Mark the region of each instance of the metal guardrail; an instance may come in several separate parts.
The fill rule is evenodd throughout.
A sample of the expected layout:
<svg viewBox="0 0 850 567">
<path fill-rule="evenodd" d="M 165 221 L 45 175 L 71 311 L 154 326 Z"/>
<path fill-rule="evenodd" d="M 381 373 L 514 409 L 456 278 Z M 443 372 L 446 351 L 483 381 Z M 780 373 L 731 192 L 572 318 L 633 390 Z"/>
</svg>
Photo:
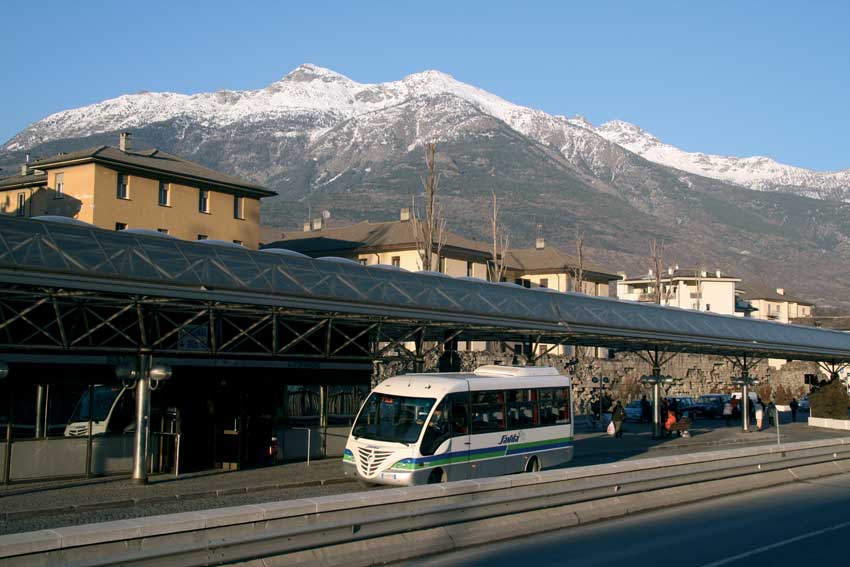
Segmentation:
<svg viewBox="0 0 850 567">
<path fill-rule="evenodd" d="M 694 484 L 710 485 L 722 481 L 745 484 L 755 479 L 753 486 L 790 482 L 815 466 L 810 475 L 824 476 L 850 471 L 850 438 L 720 451 L 555 470 L 468 481 L 277 502 L 63 528 L 0 537 L 0 567 L 23 564 L 100 566 L 115 565 L 209 565 L 251 560 L 255 558 L 296 554 L 302 562 L 307 554 L 360 542 L 402 537 L 409 547 L 413 538 L 441 529 L 466 533 L 478 522 L 492 522 L 509 515 L 518 517 L 530 514 L 541 525 L 569 509 L 576 518 L 579 510 L 587 517 L 601 517 L 604 502 L 634 498 L 652 501 L 654 492 L 671 490 L 692 495 Z M 665 496 L 657 505 L 669 505 L 671 499 Z M 689 486 L 687 492 L 675 487 Z"/>
</svg>

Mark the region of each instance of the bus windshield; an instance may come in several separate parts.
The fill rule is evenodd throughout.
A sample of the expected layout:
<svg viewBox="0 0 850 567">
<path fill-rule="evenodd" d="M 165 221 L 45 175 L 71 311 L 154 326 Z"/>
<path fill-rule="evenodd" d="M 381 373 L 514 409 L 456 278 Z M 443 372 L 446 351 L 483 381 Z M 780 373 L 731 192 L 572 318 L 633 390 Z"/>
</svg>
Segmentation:
<svg viewBox="0 0 850 567">
<path fill-rule="evenodd" d="M 114 402 L 122 390 L 121 386 L 96 385 L 93 389 L 93 405 L 94 409 L 91 416 L 91 420 L 95 422 L 100 422 L 107 418 Z M 82 394 L 69 422 L 72 423 L 85 421 L 89 421 L 89 395 L 87 391 Z"/>
<path fill-rule="evenodd" d="M 375 440 L 411 444 L 417 441 L 423 426 L 436 400 L 432 398 L 416 398 L 372 392 L 363 407 L 352 430 L 352 434 L 355 438 L 360 437 Z"/>
</svg>

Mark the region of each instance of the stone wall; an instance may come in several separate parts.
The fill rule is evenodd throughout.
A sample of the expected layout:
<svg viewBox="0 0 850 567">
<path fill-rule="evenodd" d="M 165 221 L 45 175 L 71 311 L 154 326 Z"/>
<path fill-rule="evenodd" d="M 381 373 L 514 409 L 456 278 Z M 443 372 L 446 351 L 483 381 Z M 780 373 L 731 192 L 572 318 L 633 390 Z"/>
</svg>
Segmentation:
<svg viewBox="0 0 850 567">
<path fill-rule="evenodd" d="M 582 358 L 573 373 L 573 397 L 577 408 L 583 408 L 595 393 L 592 377 L 604 376 L 610 378 L 605 391 L 613 399 L 636 399 L 645 394 L 650 398 L 651 388 L 644 388 L 639 378 L 651 372 L 651 366 L 635 353 L 618 353 L 614 359 L 599 359 L 588 356 Z M 679 354 L 672 357 L 662 368 L 662 373 L 677 379 L 671 384 L 665 384 L 662 390 L 664 396 L 698 396 L 710 393 L 729 393 L 741 390 L 730 383 L 730 378 L 741 373 L 724 357 L 690 354 Z M 804 384 L 804 374 L 823 374 L 813 362 L 792 361 L 779 368 L 772 368 L 764 360 L 749 374 L 762 382 L 757 389 L 768 385 L 771 389 L 781 384 L 797 397 L 809 389 Z M 501 353 L 460 351 L 460 371 L 469 372 L 482 365 L 489 364 L 511 365 L 514 361 L 514 356 L 511 352 Z M 400 361 L 375 363 L 375 384 L 390 376 L 412 371 L 412 364 Z M 571 358 L 562 356 L 545 356 L 536 363 L 540 366 L 553 366 L 564 374 Z M 439 356 L 435 355 L 426 361 L 426 371 L 432 372 L 436 370 Z"/>
</svg>

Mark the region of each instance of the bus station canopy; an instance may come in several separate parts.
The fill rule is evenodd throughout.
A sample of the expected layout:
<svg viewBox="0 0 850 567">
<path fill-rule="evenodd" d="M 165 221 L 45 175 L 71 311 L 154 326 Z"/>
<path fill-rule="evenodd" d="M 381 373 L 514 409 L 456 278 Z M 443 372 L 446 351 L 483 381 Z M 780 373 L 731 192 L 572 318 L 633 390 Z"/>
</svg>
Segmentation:
<svg viewBox="0 0 850 567">
<path fill-rule="evenodd" d="M 850 361 L 850 334 L 833 331 L 550 290 L 491 283 L 485 281 L 362 265 L 339 259 L 314 259 L 272 250 L 255 251 L 224 243 L 198 242 L 128 231 L 115 232 L 79 223 L 23 219 L 0 215 L 0 300 L 12 290 L 27 288 L 74 290 L 135 297 L 168 298 L 225 305 L 280 307 L 303 313 L 328 314 L 354 322 L 381 321 L 402 336 L 405 330 L 426 325 L 430 333 L 461 329 L 463 340 L 525 340 L 532 336 L 536 342 L 603 346 L 620 350 L 662 349 L 671 351 L 841 362 Z"/>
</svg>

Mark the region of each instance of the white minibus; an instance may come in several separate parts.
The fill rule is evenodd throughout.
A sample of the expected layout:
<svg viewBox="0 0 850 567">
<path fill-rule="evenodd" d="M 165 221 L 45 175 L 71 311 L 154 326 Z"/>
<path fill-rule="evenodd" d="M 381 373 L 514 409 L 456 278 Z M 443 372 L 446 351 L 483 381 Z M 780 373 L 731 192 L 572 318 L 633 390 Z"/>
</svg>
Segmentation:
<svg viewBox="0 0 850 567">
<path fill-rule="evenodd" d="M 345 475 L 355 476 L 368 483 L 407 485 L 434 483 L 538 470 L 558 466 L 571 461 L 573 453 L 573 431 L 569 377 L 561 376 L 555 368 L 546 367 L 481 366 L 472 373 L 438 373 L 401 375 L 387 379 L 377 386 L 362 405 L 351 431 L 343 455 Z"/>
</svg>

